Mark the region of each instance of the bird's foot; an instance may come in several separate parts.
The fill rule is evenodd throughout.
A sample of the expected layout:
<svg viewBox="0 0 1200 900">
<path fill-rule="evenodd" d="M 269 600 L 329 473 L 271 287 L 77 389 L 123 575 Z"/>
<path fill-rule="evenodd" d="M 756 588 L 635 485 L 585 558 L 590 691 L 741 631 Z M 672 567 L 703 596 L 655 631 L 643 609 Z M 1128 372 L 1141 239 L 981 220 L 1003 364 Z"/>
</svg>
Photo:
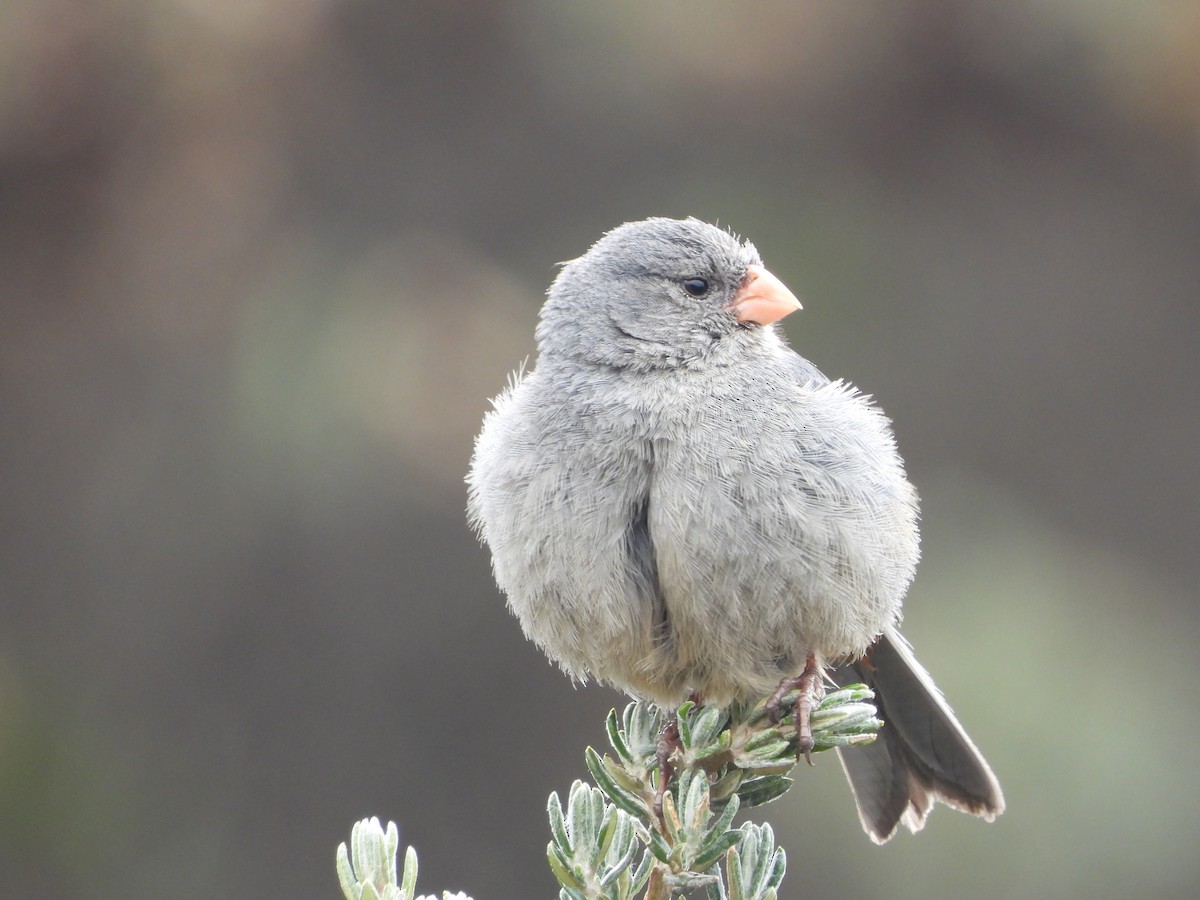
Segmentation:
<svg viewBox="0 0 1200 900">
<path fill-rule="evenodd" d="M 821 678 L 821 667 L 813 655 L 808 655 L 804 670 L 797 676 L 785 678 L 767 701 L 766 710 L 772 722 L 778 724 L 783 716 L 782 704 L 785 697 L 795 689 L 800 693 L 793 708 L 793 717 L 797 738 L 797 752 L 812 766 L 811 754 L 815 745 L 811 727 L 811 715 L 825 694 Z"/>
</svg>

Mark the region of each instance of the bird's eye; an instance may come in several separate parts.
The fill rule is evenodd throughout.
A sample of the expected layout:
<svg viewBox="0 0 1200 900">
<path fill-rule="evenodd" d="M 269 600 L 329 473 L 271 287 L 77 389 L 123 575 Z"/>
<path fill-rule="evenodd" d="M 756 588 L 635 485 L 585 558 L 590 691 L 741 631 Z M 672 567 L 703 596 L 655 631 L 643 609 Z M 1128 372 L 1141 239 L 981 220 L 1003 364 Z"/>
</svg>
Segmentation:
<svg viewBox="0 0 1200 900">
<path fill-rule="evenodd" d="M 682 282 L 684 288 L 692 297 L 700 297 L 709 291 L 709 282 L 703 278 L 696 277 L 687 279 Z"/>
</svg>

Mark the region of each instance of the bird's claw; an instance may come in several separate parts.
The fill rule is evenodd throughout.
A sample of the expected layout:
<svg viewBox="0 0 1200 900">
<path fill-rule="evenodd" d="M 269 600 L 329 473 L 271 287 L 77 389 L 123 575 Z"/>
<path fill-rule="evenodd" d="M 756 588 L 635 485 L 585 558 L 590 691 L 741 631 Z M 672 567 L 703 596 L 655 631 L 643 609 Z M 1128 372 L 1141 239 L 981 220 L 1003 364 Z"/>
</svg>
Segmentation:
<svg viewBox="0 0 1200 900">
<path fill-rule="evenodd" d="M 797 676 L 785 678 L 767 701 L 766 711 L 773 724 L 779 724 L 783 717 L 782 707 L 784 698 L 795 689 L 799 692 L 792 711 L 797 738 L 797 754 L 803 757 L 808 764 L 812 765 L 812 752 L 815 746 L 811 725 L 811 714 L 816 708 L 824 692 L 821 682 L 821 669 L 814 656 L 809 655 L 804 670 Z"/>
</svg>

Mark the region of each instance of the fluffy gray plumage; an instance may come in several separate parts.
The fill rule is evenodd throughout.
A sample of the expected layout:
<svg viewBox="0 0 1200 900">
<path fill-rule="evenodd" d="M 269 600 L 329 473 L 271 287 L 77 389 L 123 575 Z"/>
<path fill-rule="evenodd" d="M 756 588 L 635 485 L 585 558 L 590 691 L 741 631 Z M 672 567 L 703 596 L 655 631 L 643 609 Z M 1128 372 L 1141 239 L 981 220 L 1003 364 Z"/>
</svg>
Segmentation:
<svg viewBox="0 0 1200 900">
<path fill-rule="evenodd" d="M 497 398 L 483 425 L 469 476 L 469 517 L 492 553 L 495 576 L 527 635 L 569 674 L 581 680 L 590 675 L 669 708 L 696 691 L 708 704 L 760 698 L 802 669 L 809 654 L 838 669 L 833 677 L 870 680 L 888 722 L 877 744 L 842 754 L 866 831 L 878 842 L 890 837 L 899 821 L 918 830 L 935 798 L 990 820 L 1003 809 L 1003 797 L 992 773 L 895 629 L 919 557 L 918 508 L 886 417 L 853 387 L 827 378 L 783 342 L 776 327 L 739 322 L 728 306 L 760 257 L 753 246 L 698 220 L 653 219 L 618 226 L 561 271 L 540 314 L 537 366 Z M 694 297 L 695 280 L 703 278 L 708 290 Z"/>
</svg>

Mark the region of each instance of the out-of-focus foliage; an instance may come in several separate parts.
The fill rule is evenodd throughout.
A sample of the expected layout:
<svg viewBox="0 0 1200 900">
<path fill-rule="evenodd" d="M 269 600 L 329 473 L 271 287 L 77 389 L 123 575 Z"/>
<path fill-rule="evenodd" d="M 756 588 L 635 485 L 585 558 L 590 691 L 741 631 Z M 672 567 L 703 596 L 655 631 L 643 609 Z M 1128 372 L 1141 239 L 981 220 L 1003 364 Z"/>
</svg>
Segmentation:
<svg viewBox="0 0 1200 900">
<path fill-rule="evenodd" d="M 336 855 L 336 868 L 342 891 L 347 900 L 414 900 L 418 862 L 415 849 L 409 845 L 406 851 L 402 869 L 398 864 L 399 833 L 396 823 L 389 821 L 386 830 L 375 817 L 356 822 L 352 829 L 350 842 L 339 844 Z M 465 893 L 444 891 L 440 900 L 471 900 Z M 435 895 L 421 895 L 416 900 L 439 900 Z"/>
<path fill-rule="evenodd" d="M 541 797 L 582 775 L 578 754 L 617 697 L 594 686 L 577 692 L 521 638 L 464 523 L 462 477 L 485 402 L 531 350 L 536 310 L 554 268 L 618 222 L 650 215 L 698 215 L 746 234 L 806 305 L 787 325 L 792 343 L 832 375 L 856 381 L 887 408 L 924 501 L 925 557 L 904 628 L 1002 779 L 1010 809 L 992 826 L 940 809 L 923 833 L 876 849 L 862 836 L 838 767 L 825 758 L 771 813 L 797 896 L 1186 896 L 1200 876 L 1194 845 L 1196 704 L 1200 511 L 1200 7 L 1191 2 L 904 2 L 423 4 L 377 0 L 30 0 L 0 6 L 0 897 L 333 897 L 328 850 L 367 812 L 404 822 L 428 880 L 494 899 L 550 895 Z"/>
</svg>

